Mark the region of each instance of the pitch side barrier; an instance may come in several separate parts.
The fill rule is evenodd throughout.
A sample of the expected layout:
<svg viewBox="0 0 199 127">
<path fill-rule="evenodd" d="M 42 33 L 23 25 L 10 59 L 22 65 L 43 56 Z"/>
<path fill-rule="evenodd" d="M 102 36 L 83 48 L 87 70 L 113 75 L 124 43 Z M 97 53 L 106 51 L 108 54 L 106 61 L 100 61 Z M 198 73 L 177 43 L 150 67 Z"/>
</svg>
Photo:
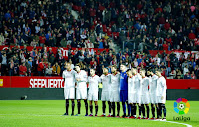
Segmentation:
<svg viewBox="0 0 199 127">
<path fill-rule="evenodd" d="M 64 85 L 64 81 L 62 77 L 46 77 L 32 76 L 28 77 L 14 76 L 0 76 L 0 99 L 6 99 L 10 100 L 10 99 L 14 100 L 21 99 L 21 97 L 27 96 L 27 99 L 45 99 L 43 100 L 50 99 L 48 100 L 55 99 L 64 99 L 63 92 Z M 184 97 L 189 100 L 199 100 L 198 95 L 199 97 L 199 80 L 193 80 L 173 79 L 166 79 L 167 87 L 167 100 L 175 100 L 175 99 L 180 97 Z M 101 99 L 101 88 L 99 88 L 99 99 Z"/>
</svg>

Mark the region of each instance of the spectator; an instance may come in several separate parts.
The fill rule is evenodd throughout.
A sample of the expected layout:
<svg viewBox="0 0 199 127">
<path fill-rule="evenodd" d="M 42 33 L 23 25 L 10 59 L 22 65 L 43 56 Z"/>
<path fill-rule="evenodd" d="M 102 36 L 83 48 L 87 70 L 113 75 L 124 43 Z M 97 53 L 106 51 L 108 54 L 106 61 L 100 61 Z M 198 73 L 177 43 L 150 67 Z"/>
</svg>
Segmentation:
<svg viewBox="0 0 199 127">
<path fill-rule="evenodd" d="M 189 73 L 190 72 L 186 72 L 185 76 L 184 74 L 184 79 L 191 79 L 191 77 Z"/>
<path fill-rule="evenodd" d="M 7 60 L 7 56 L 5 52 L 2 56 L 1 69 L 1 76 L 2 76 L 6 75 L 7 65 L 8 61 Z"/>
<path fill-rule="evenodd" d="M 37 67 L 38 75 L 41 76 L 43 75 L 43 72 L 45 68 L 44 67 L 44 62 L 39 62 L 38 66 Z"/>
<path fill-rule="evenodd" d="M 9 63 L 9 76 L 13 76 L 14 74 L 14 61 L 12 59 Z"/>
<path fill-rule="evenodd" d="M 188 72 L 189 72 L 188 66 L 186 64 L 185 67 L 183 69 L 183 74 L 186 75 L 187 73 Z"/>
<path fill-rule="evenodd" d="M 42 36 L 39 37 L 40 45 L 42 48 L 44 46 L 46 39 L 43 33 Z"/>
<path fill-rule="evenodd" d="M 48 66 L 45 71 L 45 76 L 51 76 L 52 75 L 53 67 L 52 67 L 50 62 L 49 61 Z"/>
<path fill-rule="evenodd" d="M 25 62 L 23 62 L 22 65 L 19 66 L 19 75 L 22 76 L 27 76 L 27 69 L 25 65 Z"/>
<path fill-rule="evenodd" d="M 57 61 L 53 67 L 52 74 L 55 76 L 60 76 L 60 73 L 61 69 Z"/>
</svg>

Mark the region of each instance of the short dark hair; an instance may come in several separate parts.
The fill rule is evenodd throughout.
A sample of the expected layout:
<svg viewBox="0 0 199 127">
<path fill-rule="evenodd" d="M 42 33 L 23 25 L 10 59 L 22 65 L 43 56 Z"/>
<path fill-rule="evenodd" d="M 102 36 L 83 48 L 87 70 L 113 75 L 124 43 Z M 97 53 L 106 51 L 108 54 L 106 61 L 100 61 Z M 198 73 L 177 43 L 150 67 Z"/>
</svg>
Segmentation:
<svg viewBox="0 0 199 127">
<path fill-rule="evenodd" d="M 127 69 L 126 73 L 127 72 L 132 70 L 131 69 Z"/>
</svg>

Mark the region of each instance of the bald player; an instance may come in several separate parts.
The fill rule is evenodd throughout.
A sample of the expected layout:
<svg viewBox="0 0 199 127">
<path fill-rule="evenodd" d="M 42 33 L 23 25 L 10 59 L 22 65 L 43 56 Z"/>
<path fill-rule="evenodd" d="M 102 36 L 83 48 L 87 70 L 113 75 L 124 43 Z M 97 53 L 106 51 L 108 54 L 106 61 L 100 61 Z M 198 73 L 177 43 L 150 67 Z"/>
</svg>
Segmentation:
<svg viewBox="0 0 199 127">
<path fill-rule="evenodd" d="M 66 113 L 63 115 L 68 115 L 69 101 L 70 99 L 72 103 L 72 114 L 70 115 L 74 115 L 74 109 L 75 105 L 74 101 L 75 97 L 75 77 L 76 73 L 75 71 L 71 69 L 71 65 L 70 63 L 66 63 L 66 70 L 63 71 L 62 77 L 64 80 L 64 94 L 66 102 Z"/>
</svg>

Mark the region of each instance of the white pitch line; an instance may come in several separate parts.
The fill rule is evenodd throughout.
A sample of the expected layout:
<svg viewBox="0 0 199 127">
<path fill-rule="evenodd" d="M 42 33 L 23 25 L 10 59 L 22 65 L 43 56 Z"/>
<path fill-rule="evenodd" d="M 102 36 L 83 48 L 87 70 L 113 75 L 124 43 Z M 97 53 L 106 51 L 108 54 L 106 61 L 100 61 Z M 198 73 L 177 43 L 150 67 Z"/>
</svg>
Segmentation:
<svg viewBox="0 0 199 127">
<path fill-rule="evenodd" d="M 62 115 L 45 115 L 31 114 L 0 114 L 0 116 L 3 116 L 16 115 L 14 116 L 18 115 L 22 115 L 35 116 L 64 116 Z M 186 127 L 191 127 L 193 126 L 188 124 L 176 122 L 172 121 L 168 121 L 154 120 L 150 120 L 152 121 L 156 121 L 165 122 L 178 124 L 188 126 Z"/>
<path fill-rule="evenodd" d="M 155 121 L 165 122 L 178 124 L 184 125 L 188 127 L 192 127 L 193 126 L 188 124 L 176 122 L 172 121 L 168 121 L 156 120 L 152 120 Z"/>
</svg>

